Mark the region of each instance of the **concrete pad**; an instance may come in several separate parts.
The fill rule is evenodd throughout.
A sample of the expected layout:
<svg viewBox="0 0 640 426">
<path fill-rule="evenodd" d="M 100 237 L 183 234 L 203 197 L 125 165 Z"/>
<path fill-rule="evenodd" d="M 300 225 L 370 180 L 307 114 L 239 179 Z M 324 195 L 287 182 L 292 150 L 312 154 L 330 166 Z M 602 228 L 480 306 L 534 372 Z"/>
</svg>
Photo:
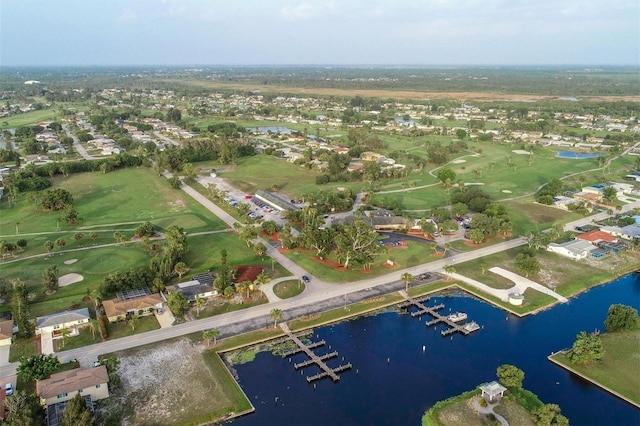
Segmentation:
<svg viewBox="0 0 640 426">
<path fill-rule="evenodd" d="M 163 305 L 163 312 L 162 314 L 158 314 L 157 310 L 153 311 L 156 318 L 159 323 L 161 328 L 167 328 L 172 326 L 175 321 L 175 318 L 173 314 L 168 307 L 167 307 Z"/>
<path fill-rule="evenodd" d="M 56 353 L 54 351 L 54 345 L 53 340 L 52 333 L 45 333 L 41 334 L 41 351 L 44 355 Z"/>
<path fill-rule="evenodd" d="M 10 345 L 2 345 L 4 346 L 0 346 L 0 366 L 6 365 L 10 364 L 9 363 Z"/>
</svg>

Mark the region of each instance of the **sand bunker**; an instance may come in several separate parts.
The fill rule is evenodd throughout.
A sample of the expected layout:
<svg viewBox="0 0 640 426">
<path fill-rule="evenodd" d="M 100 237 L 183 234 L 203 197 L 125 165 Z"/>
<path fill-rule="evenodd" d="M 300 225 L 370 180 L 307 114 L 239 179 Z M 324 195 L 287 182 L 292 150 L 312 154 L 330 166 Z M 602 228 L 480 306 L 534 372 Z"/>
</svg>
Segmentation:
<svg viewBox="0 0 640 426">
<path fill-rule="evenodd" d="M 521 155 L 530 155 L 530 152 L 525 150 L 512 150 L 513 153 Z"/>
<path fill-rule="evenodd" d="M 66 260 L 65 259 L 64 264 L 69 265 L 76 263 L 79 260 L 77 259 L 68 259 L 70 260 Z"/>
<path fill-rule="evenodd" d="M 452 161 L 453 165 L 454 164 L 466 163 L 466 160 L 463 159 L 460 159 Z"/>
<path fill-rule="evenodd" d="M 64 287 L 74 283 L 82 281 L 84 277 L 82 275 L 75 273 L 71 273 L 59 277 L 58 279 L 58 283 L 60 287 Z"/>
</svg>

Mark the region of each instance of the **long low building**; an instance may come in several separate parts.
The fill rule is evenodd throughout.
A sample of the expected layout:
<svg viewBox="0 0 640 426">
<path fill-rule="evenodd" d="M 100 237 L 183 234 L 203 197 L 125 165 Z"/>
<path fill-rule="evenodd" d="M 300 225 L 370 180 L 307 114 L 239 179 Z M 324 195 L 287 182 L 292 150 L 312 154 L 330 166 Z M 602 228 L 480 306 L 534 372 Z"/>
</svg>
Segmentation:
<svg viewBox="0 0 640 426">
<path fill-rule="evenodd" d="M 275 193 L 262 190 L 258 190 L 255 195 L 255 198 L 259 200 L 280 211 L 291 210 L 301 210 L 301 208 L 290 201 L 281 195 Z"/>
</svg>

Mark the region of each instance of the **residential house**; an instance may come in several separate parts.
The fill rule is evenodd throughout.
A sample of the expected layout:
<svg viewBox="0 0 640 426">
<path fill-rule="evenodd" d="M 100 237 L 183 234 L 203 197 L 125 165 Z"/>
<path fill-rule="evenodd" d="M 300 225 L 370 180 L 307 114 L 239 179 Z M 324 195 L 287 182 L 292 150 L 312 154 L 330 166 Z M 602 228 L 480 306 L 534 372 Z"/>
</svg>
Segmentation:
<svg viewBox="0 0 640 426">
<path fill-rule="evenodd" d="M 49 315 L 36 318 L 36 335 L 40 335 L 51 334 L 53 339 L 62 337 L 62 330 L 67 329 L 69 332 L 69 336 L 75 336 L 79 334 L 79 328 L 88 325 L 90 318 L 89 310 L 86 308 L 82 308 L 82 309 L 60 312 Z"/>
<path fill-rule="evenodd" d="M 108 385 L 109 379 L 106 366 L 101 365 L 97 367 L 86 369 L 75 369 L 54 374 L 48 379 L 36 381 L 36 395 L 40 398 L 42 405 L 47 407 L 52 405 L 70 400 L 77 394 L 91 397 L 91 401 L 101 400 L 109 397 L 109 392 Z"/>
<path fill-rule="evenodd" d="M 547 246 L 547 250 L 576 260 L 585 259 L 589 254 L 591 252 L 597 249 L 596 246 L 587 241 L 581 240 L 573 240 L 559 244 L 551 243 Z"/>
<path fill-rule="evenodd" d="M 189 302 L 194 302 L 197 297 L 204 298 L 214 297 L 219 294 L 213 285 L 214 277 L 208 273 L 206 274 L 199 274 L 192 277 L 192 280 L 167 287 L 166 290 L 170 292 L 178 292 L 183 294 Z"/>
<path fill-rule="evenodd" d="M 591 231 L 585 232 L 577 235 L 576 238 L 585 241 L 587 241 L 593 244 L 597 244 L 601 242 L 607 242 L 614 243 L 618 241 L 618 238 L 611 234 L 597 229 Z"/>
<path fill-rule="evenodd" d="M 2 318 L 4 319 L 0 319 L 0 346 L 7 346 L 11 345 L 12 341 L 14 324 L 12 319 L 6 319 Z"/>
<path fill-rule="evenodd" d="M 103 301 L 103 306 L 105 314 L 111 323 L 124 320 L 131 316 L 140 316 L 151 315 L 155 309 L 161 309 L 164 301 L 160 294 L 156 293 L 154 294 L 146 294 L 135 297 L 130 297 L 123 295 L 114 299 Z"/>
</svg>

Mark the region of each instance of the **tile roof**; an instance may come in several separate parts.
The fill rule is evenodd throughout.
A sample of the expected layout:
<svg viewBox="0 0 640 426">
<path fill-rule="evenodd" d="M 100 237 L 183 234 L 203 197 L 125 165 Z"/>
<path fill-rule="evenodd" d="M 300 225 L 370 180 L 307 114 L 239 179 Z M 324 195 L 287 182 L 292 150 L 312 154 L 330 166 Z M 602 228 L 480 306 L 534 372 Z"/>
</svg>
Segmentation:
<svg viewBox="0 0 640 426">
<path fill-rule="evenodd" d="M 108 383 L 109 380 L 106 366 L 101 366 L 88 369 L 75 369 L 54 374 L 48 379 L 36 381 L 36 393 L 40 398 L 47 399 L 65 393 L 73 392 L 100 384 Z"/>
<path fill-rule="evenodd" d="M 157 293 L 149 295 L 126 300 L 116 299 L 107 300 L 102 303 L 106 316 L 109 318 L 127 314 L 127 312 L 151 308 L 158 304 L 164 303 L 162 297 Z"/>
</svg>

